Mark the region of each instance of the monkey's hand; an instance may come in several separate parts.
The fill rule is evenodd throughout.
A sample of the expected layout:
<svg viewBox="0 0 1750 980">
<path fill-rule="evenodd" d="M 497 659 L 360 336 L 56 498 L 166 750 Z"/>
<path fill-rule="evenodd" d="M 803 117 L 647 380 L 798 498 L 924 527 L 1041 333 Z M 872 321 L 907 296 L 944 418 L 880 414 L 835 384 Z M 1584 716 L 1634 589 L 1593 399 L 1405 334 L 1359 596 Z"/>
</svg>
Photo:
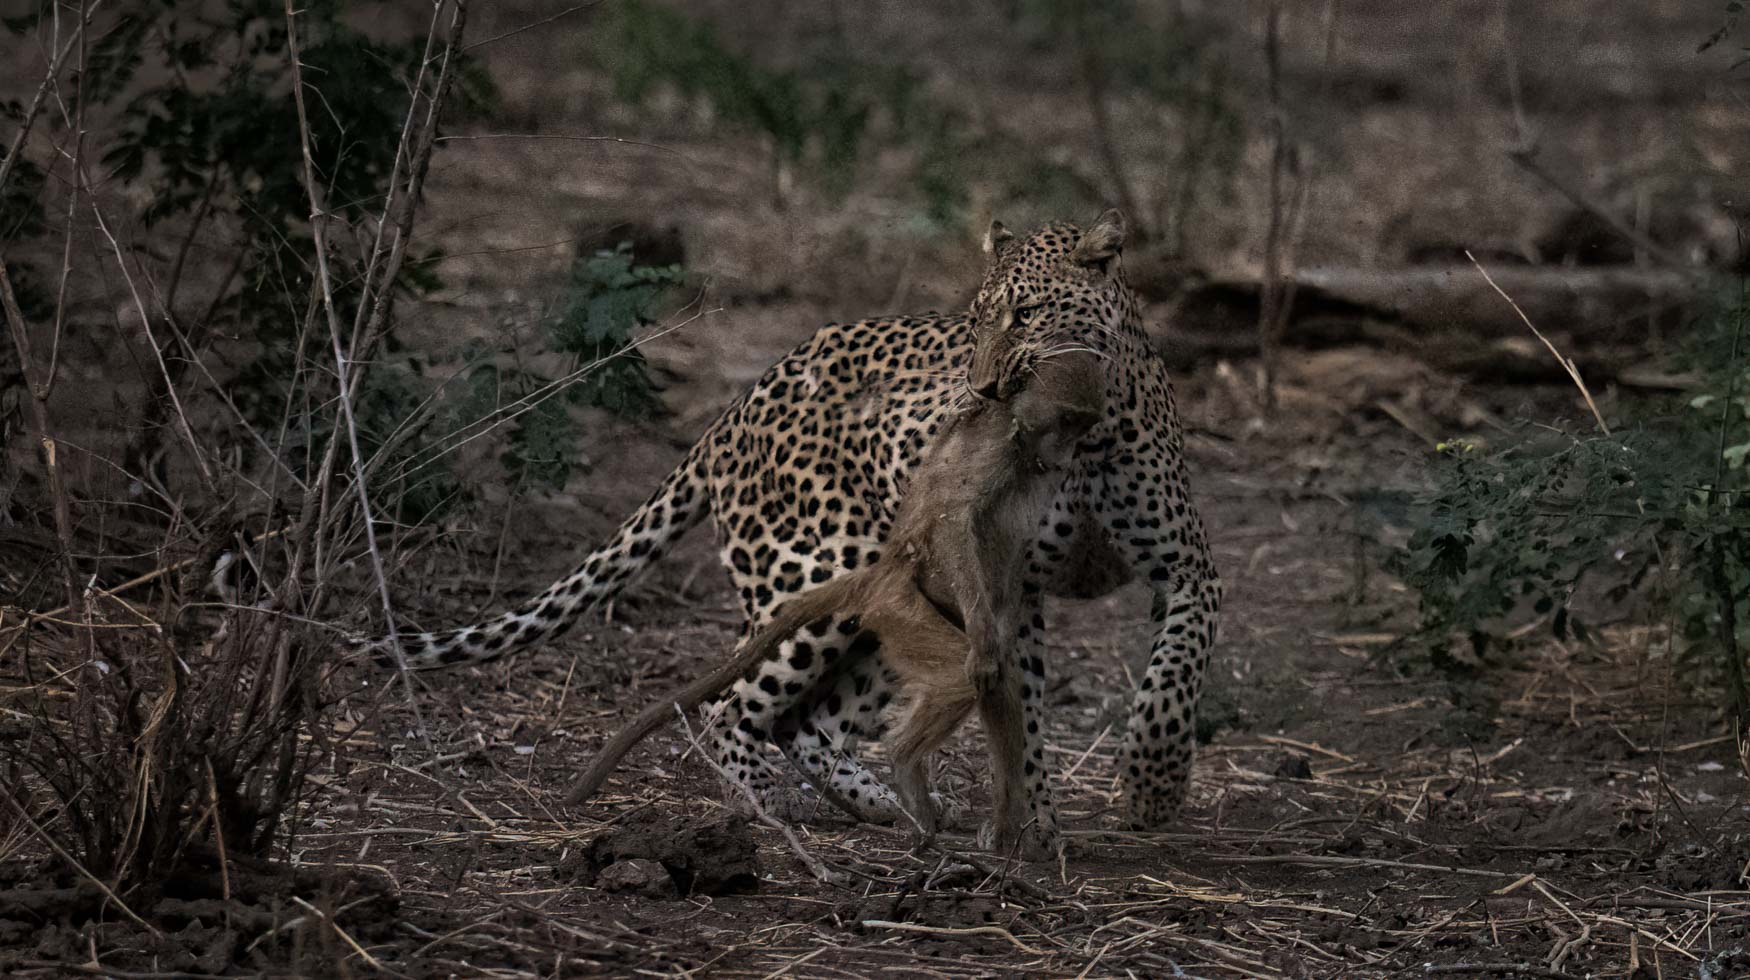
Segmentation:
<svg viewBox="0 0 1750 980">
<path fill-rule="evenodd" d="M 965 667 L 968 682 L 981 696 L 992 694 L 999 690 L 1004 680 L 1003 670 L 1005 655 L 1000 645 L 989 642 L 974 642 L 969 649 Z"/>
</svg>

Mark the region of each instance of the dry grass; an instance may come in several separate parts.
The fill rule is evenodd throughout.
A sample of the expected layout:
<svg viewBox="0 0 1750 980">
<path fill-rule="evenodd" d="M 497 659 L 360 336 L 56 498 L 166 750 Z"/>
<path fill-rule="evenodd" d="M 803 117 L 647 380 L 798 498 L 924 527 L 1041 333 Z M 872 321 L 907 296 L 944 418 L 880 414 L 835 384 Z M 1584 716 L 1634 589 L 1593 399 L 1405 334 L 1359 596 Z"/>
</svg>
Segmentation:
<svg viewBox="0 0 1750 980">
<path fill-rule="evenodd" d="M 1464 699 L 1446 679 L 1417 674 L 1387 651 L 1408 609 L 1350 507 L 1372 489 L 1407 486 L 1414 445 L 1396 428 L 1452 428 L 1448 402 L 1499 414 L 1533 394 L 1392 373 L 1360 399 L 1353 367 L 1385 357 L 1322 351 L 1281 366 L 1282 419 L 1259 437 L 1238 439 L 1226 421 L 1258 414 L 1210 368 L 1181 380 L 1181 403 L 1195 425 L 1193 469 L 1231 593 L 1214 685 L 1241 708 L 1205 750 L 1182 826 L 1156 835 L 1114 829 L 1113 737 L 1131 684 L 1124 661 L 1141 647 L 1132 595 L 1055 621 L 1050 748 L 1072 851 L 1054 867 L 978 853 L 965 833 L 917 853 L 904 830 L 837 824 L 832 809 L 787 830 L 751 827 L 766 874 L 757 895 L 649 897 L 580 884 L 564 869 L 601 834 L 663 816 L 701 823 L 723 814 L 713 776 L 678 735 L 648 745 L 595 807 L 563 806 L 576 767 L 624 715 L 730 644 L 736 615 L 703 539 L 565 646 L 462 672 L 396 681 L 344 664 L 322 684 L 333 726 L 293 732 L 292 812 L 269 854 L 296 872 L 291 886 L 248 861 L 227 834 L 213 899 L 161 899 L 152 910 L 90 868 L 0 894 L 0 952 L 16 975 L 200 976 L 247 968 L 320 975 L 1044 976 L 1337 977 L 1465 976 L 1677 977 L 1750 971 L 1731 951 L 1750 948 L 1745 787 L 1750 751 L 1659 675 L 1663 636 L 1618 627 L 1595 649 L 1523 638 L 1524 661 L 1475 685 L 1493 699 L 1480 729 L 1454 725 Z M 464 527 L 394 541 L 367 578 L 341 561 L 362 554 L 361 528 L 319 520 L 296 581 L 321 587 L 278 615 L 87 593 L 54 563 L 49 605 L 93 610 L 36 626 L 136 644 L 155 670 L 164 652 L 141 638 L 215 611 L 244 631 L 352 607 L 384 581 L 410 601 L 395 612 L 441 626 L 502 599 L 480 581 L 495 559 L 475 542 L 502 535 L 506 583 L 536 584 L 579 545 L 578 525 L 600 532 L 648 490 L 683 441 L 753 375 L 824 318 L 960 303 L 972 261 L 958 240 L 903 234 L 902 173 L 883 160 L 842 206 L 803 188 L 783 214 L 770 210 L 752 142 L 662 128 L 607 106 L 599 79 L 578 78 L 575 34 L 525 28 L 542 18 L 512 4 L 476 11 L 510 92 L 510 113 L 548 136 L 626 133 L 625 140 L 524 139 L 520 122 L 457 143 L 429 189 L 454 290 L 420 312 L 423 343 L 476 335 L 577 236 L 573 222 L 613 214 L 682 222 L 711 306 L 731 307 L 712 329 L 667 339 L 660 360 L 679 377 L 666 430 L 598 418 L 602 451 L 574 497 L 504 504 L 485 536 Z M 1537 10 L 1508 37 L 1452 37 L 1483 5 L 1433 13 L 1432 58 L 1464 53 L 1456 134 L 1447 92 L 1399 47 L 1339 43 L 1334 71 L 1403 95 L 1363 106 L 1347 85 L 1284 94 L 1320 141 L 1322 172 L 1294 262 L 1388 260 L 1400 223 L 1479 241 L 1507 241 L 1553 210 L 1492 141 L 1487 78 L 1502 43 L 1559 47 L 1550 65 L 1631 34 L 1621 24 Z M 913 13 L 904 25 L 877 7 L 840 10 L 854 36 L 928 46 L 945 83 L 1035 126 L 1042 153 L 1086 157 L 1081 117 L 1016 77 L 1028 61 L 964 39 L 1001 34 L 986 16 Z M 1709 95 L 1678 107 L 1597 99 L 1599 79 L 1576 86 L 1572 112 L 1536 64 L 1543 88 L 1526 111 L 1547 116 L 1550 152 L 1621 161 L 1696 120 L 1697 140 L 1735 146 L 1744 124 Z M 112 536 L 151 556 L 132 584 L 181 591 L 230 527 L 203 526 Z M 1239 195 L 1210 237 L 1210 259 L 1245 271 L 1267 214 L 1260 152 L 1249 153 Z M 67 812 L 38 807 L 0 828 L 0 867 L 11 873 L 73 843 Z M 63 643 L 40 675 L 6 677 L 0 709 L 30 693 L 51 713 L 73 705 L 89 653 Z M 974 814 L 983 798 L 975 745 L 960 746 L 941 785 Z M 1325 83 L 1293 56 L 1322 50 L 1311 19 L 1287 24 L 1285 82 Z M 203 844 L 219 770 L 180 771 Z M 1342 4 L 1344 38 L 1401 22 L 1397 7 Z M 223 655 L 291 650 L 237 631 Z M 359 505 L 345 484 L 293 516 Z M 71 900 L 90 915 L 43 916 L 36 900 Z M 313 338 L 343 335 L 312 305 Z M 1146 117 L 1148 106 L 1116 104 L 1118 125 Z M 130 755 L 117 772 L 139 786 L 148 775 Z M 728 15 L 730 34 L 773 27 Z M 343 349 L 323 371 L 369 358 Z"/>
<path fill-rule="evenodd" d="M 1104 652 L 1123 599 L 1054 621 L 1053 660 L 1060 672 L 1048 742 L 1071 849 L 1059 865 L 1024 865 L 977 852 L 966 833 L 944 835 L 940 849 L 917 852 L 904 829 L 847 825 L 830 806 L 784 835 L 752 825 L 765 877 L 757 895 L 651 897 L 578 882 L 564 869 L 598 837 L 673 819 L 699 826 L 724 815 L 716 780 L 679 727 L 645 745 L 589 808 L 561 804 L 578 765 L 622 719 L 733 642 L 733 615 L 720 588 L 677 594 L 691 560 L 710 561 L 703 541 L 621 603 L 617 621 L 591 621 L 573 645 L 451 675 L 418 678 L 438 742 L 435 762 L 406 747 L 382 756 L 408 721 L 396 708 L 348 733 L 348 767 L 325 775 L 305 814 L 304 860 L 337 862 L 394 883 L 403 901 L 395 935 L 368 950 L 406 973 L 467 972 L 489 962 L 502 977 L 565 971 L 759 977 L 992 976 L 1393 977 L 1397 976 L 1692 977 L 1704 960 L 1732 970 L 1731 950 L 1750 944 L 1750 903 L 1741 854 L 1750 836 L 1736 746 L 1644 657 L 1660 639 L 1643 629 L 1612 628 L 1598 650 L 1533 643 L 1524 662 L 1491 678 L 1497 723 L 1474 737 L 1448 731 L 1453 695 L 1439 677 L 1400 676 L 1378 661 L 1396 629 L 1346 626 L 1404 606 L 1376 568 L 1359 609 L 1329 599 L 1351 574 L 1328 526 L 1341 509 L 1325 495 L 1283 504 L 1295 469 L 1265 460 L 1284 446 L 1235 447 L 1201 463 L 1237 612 L 1224 647 L 1222 682 L 1248 706 L 1244 720 L 1205 749 L 1182 827 L 1154 835 L 1115 829 L 1112 726 L 1126 689 L 1121 662 Z M 939 786 L 974 815 L 984 799 L 975 742 L 952 751 Z M 1390 441 L 1393 423 L 1383 418 L 1359 443 Z M 1349 457 L 1343 472 L 1368 473 L 1364 454 Z M 1666 736 L 1659 715 L 1668 703 L 1676 720 Z"/>
<path fill-rule="evenodd" d="M 1376 754 L 1283 737 L 1238 735 L 1206 750 L 1192 808 L 1181 831 L 1151 834 L 1098 829 L 1113 802 L 1109 757 L 1087 732 L 1065 733 L 1050 744 L 1059 759 L 1086 761 L 1058 785 L 1070 829 L 1071 853 L 1058 867 L 964 860 L 963 838 L 918 854 L 901 830 L 822 823 L 795 829 L 805 862 L 771 830 L 755 829 L 767 875 L 759 895 L 653 899 L 581 887 L 558 874 L 567 857 L 603 832 L 664 813 L 703 823 L 718 812 L 704 767 L 679 755 L 620 779 L 623 789 L 580 813 L 561 809 L 567 750 L 537 738 L 525 770 L 510 769 L 504 743 L 484 733 L 512 729 L 566 697 L 564 673 L 540 667 L 513 693 L 462 702 L 468 709 L 438 768 L 361 760 L 376 790 L 356 808 L 316 802 L 311 816 L 330 827 L 303 836 L 311 854 L 350 855 L 394 881 L 403 899 L 404 930 L 426 940 L 414 951 L 403 941 L 385 942 L 376 954 L 408 957 L 399 968 L 428 973 L 498 962 L 505 977 L 555 969 L 761 976 L 874 977 L 897 971 L 943 976 L 1031 975 L 1248 977 L 1457 975 L 1630 976 L 1643 965 L 1663 976 L 1689 976 L 1709 953 L 1750 937 L 1750 891 L 1664 886 L 1656 865 L 1686 846 L 1676 825 L 1662 842 L 1635 831 L 1615 842 L 1592 831 L 1598 822 L 1647 822 L 1662 794 L 1648 761 L 1633 766 L 1637 780 L 1606 800 L 1585 785 L 1514 767 L 1535 745 L 1520 737 L 1484 753 L 1429 746 L 1380 761 Z M 1519 678 L 1525 687 L 1508 712 L 1526 725 L 1560 725 L 1572 714 L 1610 723 L 1609 702 L 1633 683 L 1552 662 Z M 1564 843 L 1500 832 L 1501 819 L 1590 799 L 1605 807 Z M 1715 861 L 1727 859 L 1747 829 L 1742 820 L 1713 823 Z M 1707 757 L 1724 744 L 1717 737 L 1667 748 L 1671 759 Z M 1310 761 L 1305 780 L 1281 776 L 1285 748 Z M 678 634 L 654 626 L 640 638 L 673 641 Z M 362 749 L 383 743 L 362 729 L 352 734 Z M 839 873 L 824 883 L 809 863 L 823 863 Z M 1389 704 L 1375 717 L 1401 717 L 1409 708 Z"/>
</svg>

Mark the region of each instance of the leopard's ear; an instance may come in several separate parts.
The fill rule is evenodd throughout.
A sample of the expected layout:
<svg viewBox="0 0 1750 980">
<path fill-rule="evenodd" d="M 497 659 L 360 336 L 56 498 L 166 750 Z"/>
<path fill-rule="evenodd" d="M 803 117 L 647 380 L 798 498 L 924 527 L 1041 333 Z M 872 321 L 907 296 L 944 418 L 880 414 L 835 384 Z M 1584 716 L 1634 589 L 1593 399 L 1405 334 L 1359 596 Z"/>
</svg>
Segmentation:
<svg viewBox="0 0 1750 980">
<path fill-rule="evenodd" d="M 1000 247 L 1013 239 L 1014 235 L 999 221 L 993 219 L 982 241 L 983 252 L 988 256 L 994 256 Z"/>
<path fill-rule="evenodd" d="M 1126 224 L 1122 213 L 1116 209 L 1109 209 L 1103 213 L 1091 227 L 1086 230 L 1072 252 L 1070 258 L 1075 263 L 1104 270 L 1109 262 L 1122 252 L 1126 235 Z"/>
</svg>

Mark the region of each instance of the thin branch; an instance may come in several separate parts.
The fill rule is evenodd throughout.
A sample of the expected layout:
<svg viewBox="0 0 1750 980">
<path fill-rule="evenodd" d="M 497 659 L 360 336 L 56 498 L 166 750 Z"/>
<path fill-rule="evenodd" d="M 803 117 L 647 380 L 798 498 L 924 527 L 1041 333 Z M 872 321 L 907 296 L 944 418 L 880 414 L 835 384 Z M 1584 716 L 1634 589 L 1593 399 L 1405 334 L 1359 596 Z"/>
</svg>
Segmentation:
<svg viewBox="0 0 1750 980">
<path fill-rule="evenodd" d="M 365 478 L 365 461 L 353 405 L 354 387 L 362 381 L 363 372 L 353 374 L 348 352 L 344 349 L 327 254 L 327 214 L 316 173 L 306 104 L 293 0 L 285 0 L 289 52 L 306 190 L 311 208 L 310 222 L 315 246 L 321 306 L 327 321 L 337 377 L 338 399 L 350 446 L 355 493 L 361 509 L 364 534 L 397 668 L 428 752 L 435 754 L 430 735 L 409 683 L 405 651 L 399 641 L 385 569 L 374 527 L 374 515 Z M 419 182 L 432 148 L 436 117 L 450 78 L 450 67 L 466 20 L 466 3 L 456 0 L 445 42 L 440 72 L 417 148 L 413 153 L 393 245 L 378 287 L 373 310 L 362 339 L 355 320 L 352 354 L 358 355 L 361 342 L 367 349 L 384 320 L 417 205 Z M 338 439 L 332 439 L 321 476 L 312 486 L 321 488 L 324 512 L 327 508 L 327 486 Z M 408 146 L 415 116 L 411 108 L 401 137 L 403 149 Z M 394 206 L 396 186 L 392 182 L 385 206 L 385 218 Z M 428 37 L 428 51 L 436 28 L 435 11 L 432 32 Z M 361 305 L 370 298 L 368 281 Z M 375 248 L 381 248 L 381 224 Z"/>
<path fill-rule="evenodd" d="M 378 218 L 359 290 L 362 298 L 371 297 L 373 278 L 384 255 L 384 237 L 397 203 L 397 191 L 401 184 L 404 168 L 409 162 L 409 152 L 424 86 L 430 67 L 442 10 L 440 2 L 434 4 L 423 53 L 412 87 L 412 93 L 392 164 L 383 203 L 383 210 Z M 418 201 L 417 184 L 420 164 L 415 164 L 402 205 L 401 219 L 394 224 L 396 239 L 390 254 L 395 266 L 387 272 L 383 281 L 391 287 L 399 270 L 397 257 L 411 226 L 412 217 Z M 360 359 L 360 332 L 368 309 L 375 324 L 385 299 L 392 294 L 385 288 L 374 305 L 361 302 L 355 314 L 348 348 L 349 356 Z M 435 111 L 443 95 L 443 80 L 439 79 L 439 88 L 426 119 L 426 126 L 435 129 Z M 446 48 L 442 57 L 446 75 L 449 64 L 450 49 Z M 301 70 L 294 53 L 294 72 Z M 428 145 L 432 132 L 424 133 Z M 368 352 L 372 343 L 363 345 Z"/>
<path fill-rule="evenodd" d="M 527 133 L 488 133 L 486 134 L 469 134 L 449 135 L 437 137 L 437 142 L 492 140 L 558 141 L 573 142 L 608 142 L 654 149 L 684 157 L 682 151 L 665 145 L 641 140 L 611 136 L 598 136 Z"/>
<path fill-rule="evenodd" d="M 1622 221 L 1605 208 L 1557 177 L 1539 162 L 1536 146 L 1524 146 L 1509 150 L 1508 156 L 1516 164 L 1567 199 L 1577 207 L 1602 221 L 1614 232 L 1660 263 L 1696 280 L 1707 280 L 1706 272 L 1697 269 L 1672 252 Z"/>
<path fill-rule="evenodd" d="M 52 87 L 63 63 L 75 44 L 82 38 L 92 16 L 102 4 L 103 0 L 95 0 L 83 13 L 74 35 L 67 40 L 52 60 L 30 104 L 26 109 L 17 131 L 5 157 L 0 162 L 0 190 L 3 190 L 20 155 L 36 117 L 48 92 Z"/>
<path fill-rule="evenodd" d="M 559 11 L 552 15 L 517 28 L 469 44 L 461 49 L 465 53 L 481 47 L 554 22 L 579 11 L 592 8 L 605 1 L 603 0 L 590 0 L 590 2 L 580 3 Z"/>
<path fill-rule="evenodd" d="M 1120 207 L 1133 223 L 1135 237 L 1139 239 L 1150 235 L 1153 230 L 1143 227 L 1144 215 L 1133 191 L 1114 137 L 1108 102 L 1108 79 L 1099 39 L 1094 37 L 1094 28 L 1090 21 L 1090 5 L 1079 1 L 1072 4 L 1071 27 L 1078 56 L 1077 63 L 1094 129 L 1096 148 L 1107 171 Z"/>
<path fill-rule="evenodd" d="M 1556 969 L 1523 963 L 1475 962 L 1476 963 L 1425 964 L 1422 969 L 1422 976 L 1451 976 L 1481 974 L 1491 974 L 1545 978 L 1549 980 L 1580 980 L 1576 975 Z"/>
<path fill-rule="evenodd" d="M 1573 360 L 1564 356 L 1553 344 L 1533 323 L 1516 301 L 1500 287 L 1467 248 L 1465 254 L 1490 286 L 1507 302 L 1539 341 L 1546 347 L 1580 390 L 1600 429 L 1606 435 L 1610 435 L 1610 430 L 1603 417 Z"/>
<path fill-rule="evenodd" d="M 749 805 L 754 815 L 762 824 L 781 833 L 791 850 L 817 880 L 828 885 L 843 885 L 844 876 L 828 868 L 825 863 L 807 851 L 789 827 L 769 814 L 761 804 L 751 788 L 744 783 L 733 778 L 702 744 L 693 730 L 685 713 L 677 703 L 675 707 L 686 739 L 706 763 L 711 766 L 726 783 L 738 791 Z"/>
<path fill-rule="evenodd" d="M 63 235 L 62 262 L 57 290 L 47 366 L 45 400 L 52 393 L 58 373 L 58 363 L 67 307 L 67 286 L 72 272 L 72 252 L 74 237 L 74 217 L 79 207 L 80 191 L 77 175 L 83 166 L 86 104 L 85 93 L 89 43 L 89 33 L 82 27 L 78 34 L 79 60 L 76 68 L 75 109 L 70 123 L 73 134 L 71 161 L 75 176 L 69 193 Z M 47 76 L 64 116 L 65 110 L 56 73 Z M 80 21 L 83 26 L 88 14 L 85 0 L 80 0 Z"/>
<path fill-rule="evenodd" d="M 180 429 L 203 482 L 209 491 L 218 496 L 216 484 L 205 454 L 193 431 L 160 344 L 152 325 L 152 318 L 128 269 L 125 256 L 116 238 L 109 228 L 87 178 L 82 174 L 79 181 L 85 186 L 98 229 L 107 241 L 126 284 L 164 382 L 167 394 L 174 408 Z"/>
<path fill-rule="evenodd" d="M 707 315 L 721 311 L 721 307 L 700 311 L 694 315 L 646 336 L 612 353 L 596 359 L 567 374 L 546 383 L 518 399 L 433 440 L 438 447 L 429 457 L 406 461 L 402 471 L 412 472 L 432 464 L 450 453 L 537 408 L 543 403 L 577 384 L 609 362 L 636 352 L 643 347 L 689 325 Z M 402 439 L 404 427 L 411 427 L 411 418 L 391 433 L 377 453 L 367 464 L 367 473 L 374 473 Z M 458 436 L 462 437 L 451 445 L 446 442 Z M 422 412 L 426 407 L 423 403 L 414 412 Z"/>
<path fill-rule="evenodd" d="M 911 922 L 901 922 L 867 918 L 860 923 L 864 928 L 916 933 L 939 936 L 993 936 L 1006 941 L 1021 951 L 1030 955 L 1043 956 L 1050 955 L 1049 951 L 1032 947 L 1023 942 L 1007 929 L 993 925 L 962 927 L 937 926 Z"/>
<path fill-rule="evenodd" d="M 132 589 L 186 569 L 202 561 L 201 556 L 181 560 L 149 571 L 112 587 L 94 591 L 90 596 L 94 600 L 113 597 Z M 289 528 L 280 528 L 258 536 L 254 540 L 259 544 L 284 535 Z M 69 611 L 68 605 L 40 613 L 31 614 L 36 618 L 53 618 Z M 210 605 L 225 608 L 255 609 L 249 606 L 237 606 L 227 603 L 190 603 L 189 607 Z"/>
<path fill-rule="evenodd" d="M 32 380 L 33 363 L 28 330 L 13 289 L 4 259 L 0 256 L 0 307 L 4 312 L 27 384 L 31 391 L 32 418 L 39 444 L 43 452 L 52 500 L 57 535 L 61 549 L 61 559 L 68 606 L 81 619 L 83 607 L 73 562 L 72 524 L 70 501 L 60 473 L 57 444 L 53 436 L 47 405 L 51 379 L 45 375 Z"/>
<path fill-rule="evenodd" d="M 1717 529 L 1708 535 L 1708 553 L 1709 576 L 1720 611 L 1717 629 L 1733 711 L 1737 725 L 1742 728 L 1750 724 L 1750 681 L 1746 677 L 1745 663 L 1738 641 L 1737 597 L 1726 566 L 1726 547 Z M 1716 451 L 1716 470 L 1714 484 L 1707 492 L 1707 506 L 1711 517 L 1722 496 L 1730 496 L 1722 489 L 1726 476 L 1726 455 L 1732 416 L 1737 407 L 1737 384 L 1742 370 L 1739 363 L 1740 349 L 1750 296 L 1745 297 L 1745 285 L 1741 281 L 1730 356 L 1727 366 L 1728 379 L 1725 397 L 1722 401 Z"/>
<path fill-rule="evenodd" d="M 1271 149 L 1267 197 L 1268 215 L 1265 235 L 1263 281 L 1258 327 L 1262 376 L 1262 396 L 1265 412 L 1274 412 L 1276 405 L 1275 379 L 1281 326 L 1284 322 L 1283 239 L 1284 217 L 1283 184 L 1287 173 L 1293 166 L 1293 148 L 1289 146 L 1281 97 L 1280 44 L 1282 0 L 1272 0 L 1265 15 L 1264 50 L 1268 104 L 1267 124 Z"/>
<path fill-rule="evenodd" d="M 72 868 L 94 883 L 111 902 L 127 917 L 155 937 L 162 937 L 162 932 L 140 917 L 106 884 L 69 853 L 34 819 L 9 791 L 2 794 L 19 816 L 44 843 Z"/>
</svg>

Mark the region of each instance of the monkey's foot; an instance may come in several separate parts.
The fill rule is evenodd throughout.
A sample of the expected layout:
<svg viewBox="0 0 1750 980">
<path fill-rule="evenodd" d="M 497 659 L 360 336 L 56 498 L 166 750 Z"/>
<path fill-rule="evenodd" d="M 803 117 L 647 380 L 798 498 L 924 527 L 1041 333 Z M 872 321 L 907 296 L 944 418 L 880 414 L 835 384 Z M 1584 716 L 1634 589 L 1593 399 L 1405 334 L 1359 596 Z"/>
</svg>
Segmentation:
<svg viewBox="0 0 1750 980">
<path fill-rule="evenodd" d="M 978 819 L 974 808 L 961 801 L 947 797 L 938 792 L 931 792 L 930 797 L 936 808 L 939 826 L 944 829 L 964 831 L 973 827 Z"/>
<path fill-rule="evenodd" d="M 977 837 L 979 849 L 988 851 L 1000 858 L 1014 857 L 1024 861 L 1034 862 L 1051 860 L 1056 857 L 1063 841 L 1053 832 L 1043 832 L 1034 823 L 1023 828 L 1017 833 L 999 829 L 994 821 L 988 821 L 980 826 Z"/>
</svg>

